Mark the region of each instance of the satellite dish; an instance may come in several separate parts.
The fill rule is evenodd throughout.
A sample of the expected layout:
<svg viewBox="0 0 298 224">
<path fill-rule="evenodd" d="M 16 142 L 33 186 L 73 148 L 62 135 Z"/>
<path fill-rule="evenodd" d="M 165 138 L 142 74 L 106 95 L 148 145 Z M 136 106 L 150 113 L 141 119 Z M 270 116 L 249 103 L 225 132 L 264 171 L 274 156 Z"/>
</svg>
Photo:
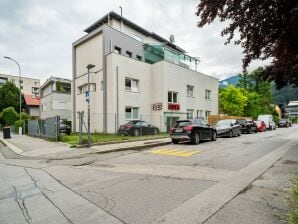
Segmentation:
<svg viewBox="0 0 298 224">
<path fill-rule="evenodd" d="M 169 39 L 171 43 L 175 42 L 175 40 L 174 35 L 170 35 Z"/>
</svg>

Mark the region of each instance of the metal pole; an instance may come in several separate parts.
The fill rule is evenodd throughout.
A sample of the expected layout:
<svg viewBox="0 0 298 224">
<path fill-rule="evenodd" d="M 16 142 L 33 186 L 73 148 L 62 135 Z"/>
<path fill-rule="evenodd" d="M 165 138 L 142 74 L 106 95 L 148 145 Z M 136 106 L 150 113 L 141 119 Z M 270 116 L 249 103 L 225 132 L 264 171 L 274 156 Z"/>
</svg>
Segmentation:
<svg viewBox="0 0 298 224">
<path fill-rule="evenodd" d="M 88 135 L 88 146 L 90 147 L 91 142 L 90 135 L 90 71 L 89 73 L 90 69 L 88 66 L 88 125 L 87 123 L 88 127 L 87 133 Z"/>
<path fill-rule="evenodd" d="M 118 130 L 119 126 L 119 76 L 118 65 L 116 68 L 116 86 L 117 90 L 116 101 L 117 105 L 116 106 L 116 110 L 117 114 L 116 119 L 116 125 Z"/>
</svg>

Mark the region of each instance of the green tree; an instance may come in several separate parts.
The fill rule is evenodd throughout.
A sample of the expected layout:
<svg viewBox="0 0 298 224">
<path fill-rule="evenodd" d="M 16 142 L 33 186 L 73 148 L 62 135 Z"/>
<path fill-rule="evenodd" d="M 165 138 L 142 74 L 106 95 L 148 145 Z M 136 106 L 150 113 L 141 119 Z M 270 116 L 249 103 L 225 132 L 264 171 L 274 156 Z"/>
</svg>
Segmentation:
<svg viewBox="0 0 298 224">
<path fill-rule="evenodd" d="M 224 89 L 220 89 L 219 98 L 219 103 L 221 111 L 226 114 L 231 115 L 238 116 L 242 116 L 244 113 L 244 108 L 246 107 L 247 103 L 247 97 L 242 93 L 240 88 L 237 88 L 231 85 L 228 86 L 228 87 Z"/>
<path fill-rule="evenodd" d="M 13 82 L 7 82 L 1 86 L 0 89 L 0 111 L 1 111 L 6 108 L 11 107 L 12 107 L 17 111 L 19 111 L 19 103 L 20 91 Z M 23 95 L 21 100 L 22 102 L 23 105 Z"/>
<path fill-rule="evenodd" d="M 17 120 L 19 116 L 18 114 L 13 107 L 9 107 L 7 108 L 6 108 L 2 111 L 1 116 L 1 121 L 6 125 L 10 125 L 14 124 L 16 120 Z"/>
</svg>

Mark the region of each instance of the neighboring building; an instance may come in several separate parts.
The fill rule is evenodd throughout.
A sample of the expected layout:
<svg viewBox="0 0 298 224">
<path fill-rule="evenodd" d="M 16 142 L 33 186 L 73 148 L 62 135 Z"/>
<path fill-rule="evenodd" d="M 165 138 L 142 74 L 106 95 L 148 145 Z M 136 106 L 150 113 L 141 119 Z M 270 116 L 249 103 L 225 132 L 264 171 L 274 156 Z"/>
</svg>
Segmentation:
<svg viewBox="0 0 298 224">
<path fill-rule="evenodd" d="M 67 79 L 60 78 L 54 77 L 50 77 L 41 87 L 41 106 L 40 111 L 41 117 L 42 119 L 59 115 L 61 119 L 64 119 L 71 120 L 71 84 L 71 80 Z"/>
<path fill-rule="evenodd" d="M 285 114 L 289 117 L 298 117 L 298 101 L 290 101 L 288 105 L 285 106 Z"/>
<path fill-rule="evenodd" d="M 29 78 L 25 77 L 21 77 L 21 90 L 23 94 L 34 95 L 39 95 L 40 91 L 40 80 L 38 79 Z M 9 81 L 13 83 L 19 88 L 19 76 L 10 75 L 0 74 L 0 86 L 6 82 Z"/>
<path fill-rule="evenodd" d="M 40 97 L 38 96 L 26 94 L 24 94 L 25 106 L 25 110 L 28 115 L 34 118 L 39 118 L 40 116 Z"/>
<path fill-rule="evenodd" d="M 184 50 L 167 40 L 154 33 L 148 31 L 114 12 L 111 12 L 84 30 L 88 34 L 73 43 L 73 86 L 72 90 L 73 104 L 73 130 L 78 132 L 78 112 L 84 111 L 86 122 L 87 114 L 86 92 L 88 88 L 87 73 L 86 65 L 91 64 L 95 65 L 90 74 L 90 86 L 91 92 L 90 96 L 91 108 L 91 131 L 114 133 L 122 123 L 135 119 L 141 119 L 158 127 L 162 131 L 167 131 L 174 124 L 175 120 L 196 117 L 207 117 L 211 114 L 218 114 L 218 79 L 201 73 L 197 71 L 198 59 L 188 56 Z"/>
</svg>

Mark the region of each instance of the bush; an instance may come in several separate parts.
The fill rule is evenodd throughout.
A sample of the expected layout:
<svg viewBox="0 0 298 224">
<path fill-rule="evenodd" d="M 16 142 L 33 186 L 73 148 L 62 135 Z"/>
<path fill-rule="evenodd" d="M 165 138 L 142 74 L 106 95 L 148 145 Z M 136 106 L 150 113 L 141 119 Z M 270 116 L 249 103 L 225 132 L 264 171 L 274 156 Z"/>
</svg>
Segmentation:
<svg viewBox="0 0 298 224">
<path fill-rule="evenodd" d="M 82 139 L 82 144 L 88 144 L 88 138 L 84 137 Z"/>
<path fill-rule="evenodd" d="M 298 117 L 290 117 L 290 119 L 292 122 L 293 123 L 298 123 Z"/>
<path fill-rule="evenodd" d="M 1 118 L 3 123 L 6 125 L 10 125 L 9 126 L 15 123 L 15 122 L 18 118 L 18 114 L 13 107 L 7 107 L 9 108 L 5 108 L 2 112 Z"/>
<path fill-rule="evenodd" d="M 21 120 L 29 120 L 30 118 L 30 117 L 27 113 L 23 112 L 21 112 Z"/>
<path fill-rule="evenodd" d="M 18 133 L 19 127 L 22 127 L 24 129 L 22 130 L 24 134 L 25 133 L 26 133 L 25 121 L 23 120 L 17 120 L 15 123 L 15 133 Z M 25 126 L 25 130 L 24 128 Z"/>
<path fill-rule="evenodd" d="M 296 176 L 296 178 L 292 181 L 293 185 L 291 190 L 287 201 L 288 203 L 288 222 L 291 224 L 297 224 L 298 222 L 298 176 Z"/>
</svg>

